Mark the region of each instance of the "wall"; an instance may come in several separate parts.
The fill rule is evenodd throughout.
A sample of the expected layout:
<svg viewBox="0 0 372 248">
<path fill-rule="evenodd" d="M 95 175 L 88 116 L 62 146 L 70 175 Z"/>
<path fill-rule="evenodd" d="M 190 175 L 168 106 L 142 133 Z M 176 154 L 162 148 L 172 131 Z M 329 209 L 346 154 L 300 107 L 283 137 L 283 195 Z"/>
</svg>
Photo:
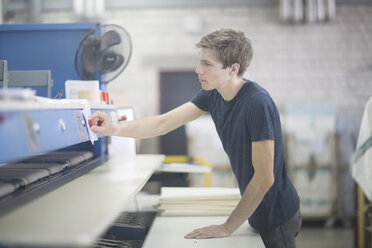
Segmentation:
<svg viewBox="0 0 372 248">
<path fill-rule="evenodd" d="M 132 36 L 134 47 L 132 59 L 126 70 L 114 81 L 109 84 L 109 90 L 118 101 L 118 96 L 124 97 L 126 103 L 135 107 L 137 117 L 157 114 L 159 109 L 159 70 L 189 69 L 193 70 L 197 62 L 197 52 L 193 47 L 203 34 L 224 27 L 228 27 L 241 30 L 252 40 L 254 51 L 253 62 L 244 76 L 258 82 L 269 91 L 280 108 L 289 102 L 332 102 L 336 104 L 339 112 L 361 114 L 365 102 L 372 93 L 372 5 L 337 5 L 336 19 L 332 22 L 323 24 L 291 25 L 280 23 L 278 6 L 267 5 L 250 7 L 245 6 L 230 8 L 192 8 L 180 9 L 174 8 L 138 9 L 107 11 L 102 22 L 119 24 L 126 28 Z M 62 12 L 44 12 L 43 22 L 66 22 L 77 21 L 73 13 Z M 141 153 L 157 153 L 157 139 L 141 140 Z M 185 30 L 185 22 L 185 20 L 201 20 L 202 27 L 200 32 L 192 33 Z"/>
</svg>

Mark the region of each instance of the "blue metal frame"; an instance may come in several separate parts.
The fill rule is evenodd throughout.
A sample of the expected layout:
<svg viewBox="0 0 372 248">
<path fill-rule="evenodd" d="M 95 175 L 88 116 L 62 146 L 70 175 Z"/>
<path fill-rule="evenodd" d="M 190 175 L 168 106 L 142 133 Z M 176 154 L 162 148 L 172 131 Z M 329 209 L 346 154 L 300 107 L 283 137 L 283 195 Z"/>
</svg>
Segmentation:
<svg viewBox="0 0 372 248">
<path fill-rule="evenodd" d="M 8 61 L 8 71 L 19 70 L 51 70 L 51 75 L 54 82 L 52 89 L 52 97 L 56 96 L 58 92 L 65 88 L 65 80 L 81 80 L 75 70 L 75 54 L 80 42 L 87 33 L 100 23 L 93 22 L 91 23 L 69 23 L 47 24 L 6 24 L 0 25 L 0 59 Z M 47 97 L 47 88 L 35 87 L 38 96 L 43 96 Z"/>
<path fill-rule="evenodd" d="M 85 123 L 81 109 L 55 109 L 51 110 L 14 110 L 8 111 L 4 110 L 0 110 L 0 163 L 10 163 L 28 157 L 37 155 L 48 152 L 57 150 L 89 141 L 89 136 L 86 123 Z M 105 153 L 103 137 L 95 142 L 94 151 L 96 157 Z M 106 112 L 117 111 L 113 109 L 100 109 L 100 111 Z"/>
</svg>

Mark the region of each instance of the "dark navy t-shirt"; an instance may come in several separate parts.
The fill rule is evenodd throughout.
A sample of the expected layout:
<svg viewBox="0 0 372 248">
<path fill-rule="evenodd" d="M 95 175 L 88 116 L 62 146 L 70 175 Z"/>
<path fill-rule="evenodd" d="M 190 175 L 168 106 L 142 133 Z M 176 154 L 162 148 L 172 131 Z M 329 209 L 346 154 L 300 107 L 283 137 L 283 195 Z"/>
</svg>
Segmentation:
<svg viewBox="0 0 372 248">
<path fill-rule="evenodd" d="M 200 90 L 190 101 L 200 109 L 209 112 L 215 124 L 219 136 L 222 142 L 223 147 L 229 158 L 231 166 L 238 183 L 241 194 L 243 194 L 254 173 L 254 169 L 252 164 L 251 143 L 257 141 L 268 140 L 274 140 L 274 174 L 275 180 L 272 186 L 265 195 L 262 201 L 249 219 L 250 225 L 260 232 L 268 231 L 288 221 L 295 213 L 299 208 L 299 197 L 292 183 L 288 177 L 286 172 L 280 118 L 279 113 L 276 106 L 268 92 L 256 83 L 245 79 L 245 83 L 236 96 L 231 101 L 225 101 L 217 90 Z"/>
</svg>

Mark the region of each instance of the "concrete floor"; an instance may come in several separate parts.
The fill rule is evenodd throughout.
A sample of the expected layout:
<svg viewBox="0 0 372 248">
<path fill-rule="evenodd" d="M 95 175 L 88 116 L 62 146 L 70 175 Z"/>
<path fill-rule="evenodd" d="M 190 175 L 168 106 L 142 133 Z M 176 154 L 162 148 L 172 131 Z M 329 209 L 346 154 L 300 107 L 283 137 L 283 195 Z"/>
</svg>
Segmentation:
<svg viewBox="0 0 372 248">
<path fill-rule="evenodd" d="M 354 244 L 353 229 L 351 228 L 336 228 L 314 227 L 303 227 L 300 232 L 296 239 L 296 244 L 298 248 L 353 248 Z"/>
</svg>

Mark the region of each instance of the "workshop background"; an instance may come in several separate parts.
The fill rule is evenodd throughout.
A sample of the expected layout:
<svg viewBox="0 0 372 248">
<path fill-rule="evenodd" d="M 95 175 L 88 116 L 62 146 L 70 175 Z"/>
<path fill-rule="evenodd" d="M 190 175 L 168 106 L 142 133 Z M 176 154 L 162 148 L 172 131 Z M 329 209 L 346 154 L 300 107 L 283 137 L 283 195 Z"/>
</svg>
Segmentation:
<svg viewBox="0 0 372 248">
<path fill-rule="evenodd" d="M 133 52 L 131 61 L 123 73 L 108 85 L 108 90 L 115 106 L 133 106 L 136 119 L 165 112 L 168 98 L 180 99 L 180 104 L 191 99 L 193 90 L 166 90 L 168 84 L 174 81 L 186 83 L 196 77 L 194 72 L 198 59 L 195 44 L 205 34 L 221 28 L 231 28 L 243 31 L 252 41 L 254 52 L 253 59 L 244 77 L 257 82 L 269 91 L 281 113 L 289 174 L 293 180 L 301 198 L 301 207 L 307 226 L 300 235 L 298 247 L 356 247 L 357 187 L 351 175 L 351 167 L 365 104 L 372 95 L 372 1 L 364 0 L 321 1 L 219 0 L 178 0 L 138 1 L 98 0 L 94 1 L 22 0 L 1 0 L 2 23 L 56 23 L 96 21 L 107 24 L 119 24 L 128 31 L 133 41 Z M 179 141 L 180 151 L 191 157 L 201 156 L 210 162 L 213 169 L 212 186 L 234 186 L 235 182 L 230 171 L 228 159 L 225 155 L 210 118 L 206 116 L 187 125 L 185 129 L 185 140 Z M 137 153 L 165 153 L 167 147 L 163 145 L 161 138 L 137 140 Z M 199 186 L 204 179 L 195 176 L 190 179 L 191 186 Z M 186 149 L 181 146 L 184 141 Z"/>
</svg>

